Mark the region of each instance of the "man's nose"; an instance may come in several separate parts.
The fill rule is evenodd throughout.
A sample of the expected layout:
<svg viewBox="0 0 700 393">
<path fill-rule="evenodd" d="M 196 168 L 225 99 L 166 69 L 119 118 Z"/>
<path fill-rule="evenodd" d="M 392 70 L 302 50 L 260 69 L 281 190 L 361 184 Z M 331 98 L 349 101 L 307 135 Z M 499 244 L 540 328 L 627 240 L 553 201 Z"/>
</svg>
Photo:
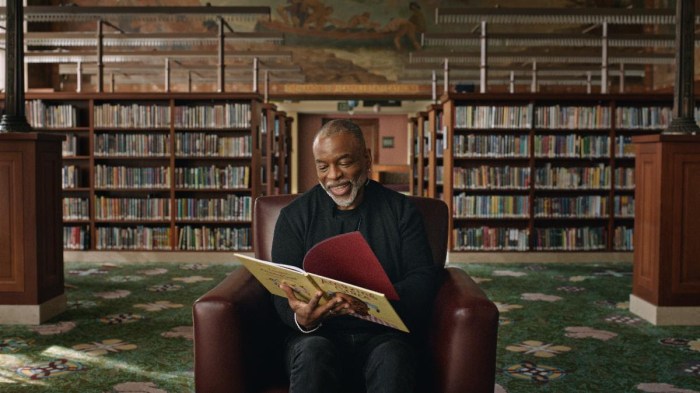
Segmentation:
<svg viewBox="0 0 700 393">
<path fill-rule="evenodd" d="M 340 178 L 342 175 L 342 173 L 337 166 L 333 165 L 329 166 L 328 177 L 335 179 Z"/>
</svg>

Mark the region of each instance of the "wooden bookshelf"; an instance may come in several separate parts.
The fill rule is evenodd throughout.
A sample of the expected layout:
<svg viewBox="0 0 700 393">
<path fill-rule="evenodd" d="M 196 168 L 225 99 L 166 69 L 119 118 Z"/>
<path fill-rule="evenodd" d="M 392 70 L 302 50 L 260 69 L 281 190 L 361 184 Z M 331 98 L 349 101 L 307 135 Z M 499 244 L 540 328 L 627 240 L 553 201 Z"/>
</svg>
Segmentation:
<svg viewBox="0 0 700 393">
<path fill-rule="evenodd" d="M 502 251 L 514 252 L 631 251 L 634 225 L 634 151 L 631 144 L 632 135 L 657 134 L 667 126 L 673 102 L 672 96 L 606 95 L 451 94 L 441 97 L 441 105 L 432 105 L 427 109 L 431 136 L 430 147 L 428 196 L 444 199 L 452 216 L 450 247 L 451 252 L 479 252 Z M 443 143 L 442 158 L 438 148 Z"/>
<path fill-rule="evenodd" d="M 27 117 L 35 130 L 67 136 L 63 146 L 63 194 L 64 250 L 145 251 L 244 251 L 252 249 L 252 204 L 257 196 L 280 192 L 286 188 L 283 181 L 267 181 L 287 152 L 275 139 L 275 125 L 280 119 L 274 106 L 261 103 L 258 94 L 212 93 L 77 94 L 58 93 L 54 94 L 27 94 Z"/>
<path fill-rule="evenodd" d="M 430 146 L 430 140 L 428 112 L 419 112 L 416 118 L 416 130 L 414 142 L 416 150 L 414 159 L 415 161 L 413 172 L 411 175 L 415 182 L 413 195 L 428 197 L 428 182 Z"/>
</svg>

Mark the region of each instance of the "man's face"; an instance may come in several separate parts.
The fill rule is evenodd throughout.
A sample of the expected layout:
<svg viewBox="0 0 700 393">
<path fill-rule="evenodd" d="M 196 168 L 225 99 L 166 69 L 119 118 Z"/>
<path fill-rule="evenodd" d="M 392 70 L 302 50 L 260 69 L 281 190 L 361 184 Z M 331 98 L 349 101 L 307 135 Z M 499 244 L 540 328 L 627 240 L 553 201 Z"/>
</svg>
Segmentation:
<svg viewBox="0 0 700 393">
<path fill-rule="evenodd" d="M 356 208 L 362 200 L 364 185 L 367 179 L 367 173 L 371 165 L 371 159 L 368 151 L 362 148 L 356 139 L 350 133 L 340 133 L 329 136 L 321 136 L 314 141 L 313 150 L 317 175 L 319 182 L 336 204 L 340 210 L 348 210 Z"/>
</svg>

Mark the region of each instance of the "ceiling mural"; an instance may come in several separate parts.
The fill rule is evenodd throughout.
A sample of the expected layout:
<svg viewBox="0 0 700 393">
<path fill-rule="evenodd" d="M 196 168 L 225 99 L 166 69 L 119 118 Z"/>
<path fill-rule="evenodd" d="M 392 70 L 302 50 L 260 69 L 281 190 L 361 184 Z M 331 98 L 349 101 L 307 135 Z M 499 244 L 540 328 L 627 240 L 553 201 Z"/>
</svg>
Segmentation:
<svg viewBox="0 0 700 393">
<path fill-rule="evenodd" d="M 483 28 L 488 30 L 488 86 L 491 91 L 504 91 L 517 80 L 520 91 L 528 91 L 535 68 L 542 75 L 538 81 L 545 90 L 548 76 L 552 84 L 567 90 L 569 82 L 579 91 L 600 78 L 602 24 L 595 21 L 559 21 L 555 15 L 526 15 L 533 23 L 523 22 L 523 16 L 503 17 L 486 25 L 473 20 L 459 23 L 436 22 L 436 11 L 467 8 L 492 10 L 544 9 L 574 10 L 607 9 L 631 13 L 644 8 L 673 9 L 675 2 L 668 0 L 531 0 L 527 2 L 511 0 L 385 0 L 101 0 L 75 0 L 72 6 L 241 6 L 270 7 L 269 17 L 226 22 L 231 32 L 274 33 L 282 38 L 274 42 L 226 41 L 226 55 L 241 55 L 241 59 L 226 60 L 227 72 L 238 67 L 252 75 L 250 51 L 263 50 L 273 54 L 261 56 L 262 69 L 268 70 L 272 94 L 381 93 L 430 95 L 432 80 L 437 87 L 443 83 L 445 59 L 449 59 L 449 82 L 466 87 L 479 84 L 480 54 L 479 37 Z M 611 56 L 628 56 L 634 59 L 625 64 L 620 59 L 608 67 L 614 80 L 615 75 L 624 76 L 628 90 L 647 90 L 653 83 L 652 70 L 663 70 L 667 76 L 673 48 L 652 48 L 634 44 L 632 35 L 674 33 L 672 24 L 612 24 L 608 31 L 610 35 L 618 35 L 628 40 L 609 49 Z M 111 21 L 105 31 L 125 33 L 203 32 L 215 37 L 219 27 L 217 20 L 195 21 L 178 18 L 166 22 L 135 21 L 125 18 Z M 214 89 L 216 67 L 215 44 L 210 43 L 206 50 L 213 54 L 207 60 L 173 57 L 175 74 L 178 69 L 194 69 L 199 63 L 208 65 L 210 71 L 195 73 L 200 90 Z M 187 44 L 173 43 L 128 49 L 134 52 L 186 49 Z M 564 39 L 547 43 L 548 34 L 568 35 L 570 40 L 588 39 L 588 43 L 577 46 Z M 94 31 L 94 23 L 60 25 L 62 30 Z M 125 82 L 138 80 L 135 71 L 118 70 Z M 666 57 L 654 63 L 638 57 L 650 55 Z M 237 82 L 231 77 L 227 82 L 246 83 L 253 77 L 242 75 Z M 148 84 L 149 75 L 143 74 L 141 84 Z M 530 43 L 517 44 L 521 38 L 528 38 Z M 68 68 L 65 79 L 70 86 L 70 71 Z M 570 59 L 584 59 L 577 63 Z"/>
</svg>

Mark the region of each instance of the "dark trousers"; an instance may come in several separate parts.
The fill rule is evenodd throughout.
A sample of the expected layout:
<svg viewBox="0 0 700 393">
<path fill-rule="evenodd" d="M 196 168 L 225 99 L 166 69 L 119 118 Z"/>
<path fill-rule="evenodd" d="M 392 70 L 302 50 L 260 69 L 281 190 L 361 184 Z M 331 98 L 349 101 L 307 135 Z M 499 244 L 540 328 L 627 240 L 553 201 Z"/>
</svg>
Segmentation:
<svg viewBox="0 0 700 393">
<path fill-rule="evenodd" d="M 358 389 L 370 393 L 409 393 L 415 391 L 416 351 L 405 335 L 397 332 L 385 332 L 376 334 L 365 333 L 361 334 L 296 334 L 287 339 L 286 356 L 286 365 L 290 380 L 290 393 L 323 393 L 344 392 Z"/>
</svg>

